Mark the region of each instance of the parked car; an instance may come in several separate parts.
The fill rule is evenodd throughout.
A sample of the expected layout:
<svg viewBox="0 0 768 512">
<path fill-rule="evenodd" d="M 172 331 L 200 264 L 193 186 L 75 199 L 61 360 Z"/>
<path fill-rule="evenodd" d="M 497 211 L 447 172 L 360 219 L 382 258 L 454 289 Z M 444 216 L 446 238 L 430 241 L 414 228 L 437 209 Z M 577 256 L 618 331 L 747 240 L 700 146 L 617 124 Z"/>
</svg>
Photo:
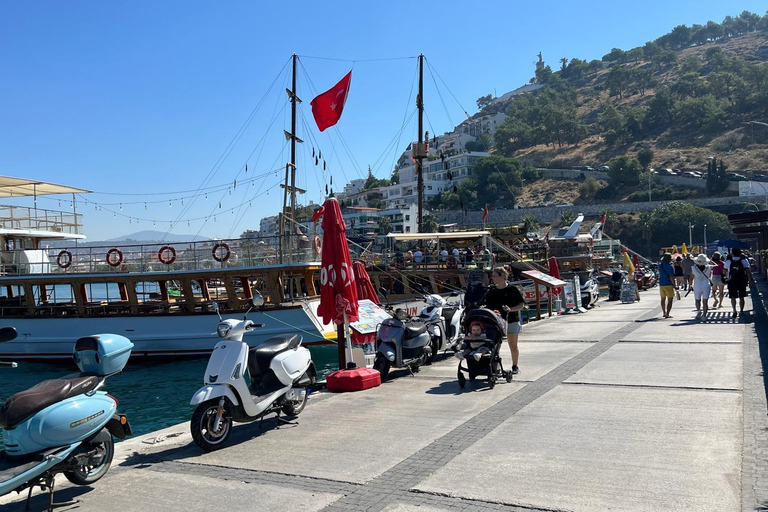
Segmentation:
<svg viewBox="0 0 768 512">
<path fill-rule="evenodd" d="M 556 207 L 571 207 L 575 205 L 572 203 L 560 203 L 562 204 L 557 204 Z"/>
<path fill-rule="evenodd" d="M 675 174 L 674 173 L 671 169 L 665 168 L 661 168 L 663 169 L 658 169 L 658 174 L 661 175 L 673 176 Z"/>
<path fill-rule="evenodd" d="M 683 174 L 684 177 L 688 177 L 697 179 L 701 179 L 703 176 L 702 174 L 696 171 L 685 171 Z"/>
<path fill-rule="evenodd" d="M 610 169 L 610 167 L 606 165 L 604 165 L 597 168 L 597 171 L 604 172 L 608 172 Z"/>
<path fill-rule="evenodd" d="M 736 173 L 729 173 L 728 176 L 730 181 L 745 181 L 747 180 L 746 176 Z"/>
</svg>

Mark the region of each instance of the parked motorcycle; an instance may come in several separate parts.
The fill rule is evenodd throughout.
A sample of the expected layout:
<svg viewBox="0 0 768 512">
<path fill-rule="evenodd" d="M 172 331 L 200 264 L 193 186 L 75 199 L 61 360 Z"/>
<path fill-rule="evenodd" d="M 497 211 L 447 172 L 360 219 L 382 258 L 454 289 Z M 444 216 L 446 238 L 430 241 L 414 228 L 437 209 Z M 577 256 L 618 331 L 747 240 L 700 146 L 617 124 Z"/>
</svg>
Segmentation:
<svg viewBox="0 0 768 512">
<path fill-rule="evenodd" d="M 461 319 L 464 312 L 463 302 L 459 300 L 450 304 L 443 296 L 432 294 L 423 298 L 427 304 L 419 314 L 419 319 L 426 324 L 430 337 L 430 347 L 431 353 L 426 364 L 431 364 L 439 351 L 451 349 L 455 352 L 462 341 Z M 458 292 L 454 292 L 451 296 L 459 296 Z"/>
<path fill-rule="evenodd" d="M 420 318 L 411 318 L 403 309 L 397 309 L 392 318 L 385 319 L 378 327 L 376 338 L 376 354 L 373 368 L 380 372 L 382 381 L 386 378 L 391 368 L 407 368 L 412 372 L 417 372 L 420 366 L 427 363 L 432 357 L 432 339 L 425 323 Z"/>
<path fill-rule="evenodd" d="M 581 301 L 584 308 L 593 307 L 597 302 L 599 298 L 599 289 L 597 277 L 590 275 L 587 280 L 580 284 Z"/>
<path fill-rule="evenodd" d="M 0 496 L 13 491 L 20 492 L 28 487 L 27 507 L 34 487 L 38 486 L 49 493 L 49 511 L 55 507 L 74 503 L 54 504 L 54 477 L 61 473 L 71 482 L 77 485 L 90 485 L 102 478 L 108 471 L 114 455 L 114 437 L 123 439 L 132 433 L 127 417 L 117 412 L 118 400 L 101 390 L 107 377 L 120 373 L 129 359 L 133 345 L 127 338 L 109 333 L 79 338 L 74 345 L 74 360 L 82 373 L 57 379 L 47 380 L 8 398 L 0 409 L 0 425 L 3 429 L 4 452 L 0 455 Z M 0 343 L 16 338 L 15 328 L 0 328 Z M 7 362 L 2 366 L 12 366 Z"/>
<path fill-rule="evenodd" d="M 220 315 L 216 333 L 222 340 L 214 347 L 207 366 L 204 381 L 205 385 L 195 393 L 190 403 L 197 406 L 191 418 L 191 431 L 194 442 L 203 450 L 212 451 L 221 448 L 231 433 L 233 422 L 250 422 L 264 417 L 269 414 L 276 414 L 280 422 L 280 412 L 288 416 L 298 416 L 305 407 L 310 386 L 316 382 L 316 370 L 308 349 L 301 346 L 302 338 L 299 334 L 288 334 L 272 337 L 251 348 L 243 339 L 243 335 L 251 330 L 265 326 L 246 319 L 252 309 L 261 307 L 264 303 L 263 296 L 256 294 L 242 320 L 231 319 L 223 320 Z"/>
<path fill-rule="evenodd" d="M 608 301 L 616 301 L 620 300 L 621 296 L 621 290 L 624 283 L 627 282 L 626 271 L 621 270 L 617 270 L 612 273 L 611 280 L 609 286 L 609 294 Z"/>
</svg>

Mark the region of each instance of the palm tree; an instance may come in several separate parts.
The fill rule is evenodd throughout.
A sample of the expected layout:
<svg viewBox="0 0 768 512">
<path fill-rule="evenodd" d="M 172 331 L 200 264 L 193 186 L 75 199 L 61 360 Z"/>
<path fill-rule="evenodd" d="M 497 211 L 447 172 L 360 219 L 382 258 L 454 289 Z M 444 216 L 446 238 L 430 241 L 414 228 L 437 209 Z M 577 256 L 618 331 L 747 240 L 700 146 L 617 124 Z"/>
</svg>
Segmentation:
<svg viewBox="0 0 768 512">
<path fill-rule="evenodd" d="M 538 228 L 540 224 L 536 217 L 532 214 L 527 214 L 523 219 L 522 223 L 526 231 L 526 232 L 534 230 Z"/>
<path fill-rule="evenodd" d="M 560 223 L 562 226 L 569 225 L 573 222 L 575 218 L 573 213 L 569 210 L 566 210 L 561 213 L 559 217 Z"/>
<path fill-rule="evenodd" d="M 386 216 L 380 216 L 377 220 L 378 227 L 381 235 L 385 235 L 393 231 L 393 226 L 390 217 Z"/>
<path fill-rule="evenodd" d="M 433 214 L 429 213 L 423 216 L 423 227 L 426 232 L 432 233 L 437 232 L 438 228 L 438 222 L 436 217 Z"/>
</svg>

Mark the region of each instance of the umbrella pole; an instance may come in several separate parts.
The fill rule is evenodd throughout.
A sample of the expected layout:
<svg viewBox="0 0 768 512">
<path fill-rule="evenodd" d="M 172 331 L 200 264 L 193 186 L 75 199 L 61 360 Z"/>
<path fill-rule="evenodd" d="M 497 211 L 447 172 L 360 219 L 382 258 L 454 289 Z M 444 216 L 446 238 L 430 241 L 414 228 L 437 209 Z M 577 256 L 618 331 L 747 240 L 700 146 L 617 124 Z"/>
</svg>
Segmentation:
<svg viewBox="0 0 768 512">
<path fill-rule="evenodd" d="M 344 312 L 344 325 L 343 323 L 344 333 L 345 346 L 346 348 L 345 357 L 347 364 L 344 369 L 346 369 L 348 365 L 353 363 L 352 345 L 351 343 L 349 323 L 348 318 L 346 312 Z"/>
<path fill-rule="evenodd" d="M 342 370 L 346 368 L 346 362 L 345 345 L 344 347 L 345 339 L 344 324 L 339 324 L 337 327 L 337 352 L 339 369 Z"/>
</svg>

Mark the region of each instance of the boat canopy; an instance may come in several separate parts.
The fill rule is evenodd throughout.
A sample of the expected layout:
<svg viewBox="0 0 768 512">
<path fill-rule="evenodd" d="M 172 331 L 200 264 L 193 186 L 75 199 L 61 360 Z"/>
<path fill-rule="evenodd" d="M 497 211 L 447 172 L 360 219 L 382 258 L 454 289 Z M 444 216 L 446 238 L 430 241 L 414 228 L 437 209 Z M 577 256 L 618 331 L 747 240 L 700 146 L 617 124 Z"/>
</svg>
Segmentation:
<svg viewBox="0 0 768 512">
<path fill-rule="evenodd" d="M 0 197 L 20 197 L 69 193 L 89 193 L 92 191 L 78 188 L 22 178 L 18 178 L 6 176 L 0 176 Z"/>
<path fill-rule="evenodd" d="M 489 231 L 466 231 L 462 232 L 430 233 L 389 233 L 386 237 L 396 240 L 419 240 L 434 239 L 439 240 L 462 239 L 475 238 L 492 235 Z"/>
</svg>

